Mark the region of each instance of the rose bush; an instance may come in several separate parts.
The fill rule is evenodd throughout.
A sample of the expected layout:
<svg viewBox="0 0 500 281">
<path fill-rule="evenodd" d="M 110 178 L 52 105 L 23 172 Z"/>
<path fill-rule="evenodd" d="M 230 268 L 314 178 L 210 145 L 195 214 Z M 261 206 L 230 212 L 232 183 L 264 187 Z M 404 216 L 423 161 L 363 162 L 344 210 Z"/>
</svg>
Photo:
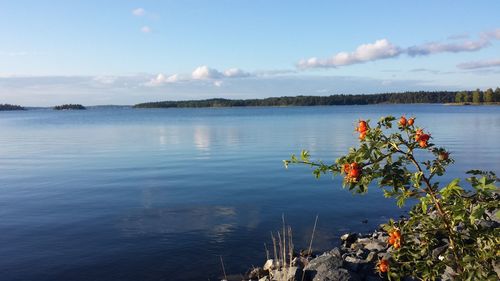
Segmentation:
<svg viewBox="0 0 500 281">
<path fill-rule="evenodd" d="M 391 220 L 382 227 L 389 233 L 388 243 L 390 258 L 379 261 L 375 270 L 393 280 L 398 280 L 408 276 L 423 280 L 447 279 L 456 280 L 496 280 L 500 278 L 495 271 L 500 262 L 499 201 L 498 179 L 493 172 L 469 171 L 468 186 L 463 186 L 458 178 L 443 186 L 436 180 L 445 173 L 446 167 L 454 162 L 448 151 L 433 144 L 431 134 L 416 126 L 415 118 L 406 119 L 403 115 L 396 123 L 396 118 L 390 116 L 381 118 L 372 128 L 369 120 L 360 120 L 355 130 L 359 135 L 360 145 L 356 148 L 351 148 L 347 154 L 339 158 L 332 164 L 327 164 L 321 161 L 312 161 L 308 152 L 303 150 L 299 157 L 292 155 L 291 159 L 284 161 L 286 167 L 291 164 L 305 164 L 314 167 L 313 174 L 317 177 L 327 173 L 343 176 L 343 187 L 357 193 L 365 193 L 373 182 L 382 189 L 385 197 L 395 198 L 397 205 L 401 207 L 408 199 L 412 199 L 413 206 L 407 218 L 399 221 Z"/>
</svg>

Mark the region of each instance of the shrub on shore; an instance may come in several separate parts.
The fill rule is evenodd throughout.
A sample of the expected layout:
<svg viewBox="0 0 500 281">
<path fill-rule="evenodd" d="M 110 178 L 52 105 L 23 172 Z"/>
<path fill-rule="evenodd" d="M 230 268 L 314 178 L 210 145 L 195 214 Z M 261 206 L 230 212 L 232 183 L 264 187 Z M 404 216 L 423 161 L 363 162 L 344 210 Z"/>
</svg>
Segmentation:
<svg viewBox="0 0 500 281">
<path fill-rule="evenodd" d="M 493 172 L 485 172 L 477 170 L 469 171 L 467 181 L 471 187 L 465 189 L 458 178 L 444 186 L 435 180 L 446 172 L 446 167 L 454 162 L 447 150 L 435 146 L 430 133 L 417 125 L 414 118 L 407 119 L 404 115 L 398 120 L 391 116 L 381 118 L 372 128 L 368 120 L 359 120 L 356 130 L 359 134 L 360 145 L 356 148 L 351 148 L 347 154 L 339 158 L 332 164 L 326 164 L 320 161 L 312 161 L 308 152 L 303 150 L 300 156 L 292 155 L 291 159 L 284 161 L 286 168 L 290 164 L 305 164 L 314 167 L 313 174 L 317 177 L 327 173 L 344 176 L 343 187 L 355 193 L 366 193 L 370 185 L 374 182 L 383 190 L 385 197 L 395 198 L 398 206 L 402 206 L 408 199 L 416 200 L 407 220 L 390 221 L 383 226 L 389 235 L 387 242 L 391 249 L 391 257 L 378 262 L 376 271 L 392 280 L 399 280 L 409 276 L 423 280 L 433 280 L 441 278 L 445 273 L 457 280 L 498 280 L 494 269 L 499 263 L 500 232 L 498 226 L 500 202 L 496 183 L 498 179 Z"/>
</svg>

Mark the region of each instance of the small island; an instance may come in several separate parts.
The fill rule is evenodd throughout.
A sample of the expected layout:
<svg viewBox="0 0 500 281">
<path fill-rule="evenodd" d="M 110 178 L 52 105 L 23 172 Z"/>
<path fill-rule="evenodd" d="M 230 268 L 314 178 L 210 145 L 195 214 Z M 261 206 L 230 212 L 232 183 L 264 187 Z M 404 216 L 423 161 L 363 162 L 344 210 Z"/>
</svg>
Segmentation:
<svg viewBox="0 0 500 281">
<path fill-rule="evenodd" d="M 25 110 L 25 108 L 21 106 L 17 105 L 7 104 L 0 104 L 0 111 L 6 111 L 21 110 Z"/>
<path fill-rule="evenodd" d="M 65 104 L 63 105 L 59 105 L 54 107 L 53 109 L 56 110 L 84 110 L 86 109 L 83 105 L 79 104 Z"/>
</svg>

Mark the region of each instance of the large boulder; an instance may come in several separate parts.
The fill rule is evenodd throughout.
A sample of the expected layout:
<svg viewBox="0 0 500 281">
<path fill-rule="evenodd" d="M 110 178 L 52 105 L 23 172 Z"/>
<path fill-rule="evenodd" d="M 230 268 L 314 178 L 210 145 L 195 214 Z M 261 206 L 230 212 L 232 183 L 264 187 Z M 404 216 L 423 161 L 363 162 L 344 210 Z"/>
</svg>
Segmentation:
<svg viewBox="0 0 500 281">
<path fill-rule="evenodd" d="M 343 268 L 342 269 L 343 261 L 340 251 L 335 247 L 334 249 L 319 256 L 311 260 L 305 268 L 306 280 L 321 281 L 352 281 L 359 280 L 358 276 L 350 272 L 347 269 Z"/>
</svg>

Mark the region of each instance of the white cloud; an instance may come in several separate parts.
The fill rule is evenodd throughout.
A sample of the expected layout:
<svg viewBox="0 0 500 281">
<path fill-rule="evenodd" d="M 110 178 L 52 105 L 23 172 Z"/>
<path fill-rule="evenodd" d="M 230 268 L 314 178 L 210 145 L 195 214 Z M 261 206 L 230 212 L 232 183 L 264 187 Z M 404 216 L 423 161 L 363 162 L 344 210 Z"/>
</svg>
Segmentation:
<svg viewBox="0 0 500 281">
<path fill-rule="evenodd" d="M 146 13 L 145 9 L 141 8 L 137 8 L 133 10 L 132 9 L 132 14 L 135 16 L 141 17 L 139 16 L 144 16 Z"/>
<path fill-rule="evenodd" d="M 457 65 L 458 68 L 465 69 L 476 69 L 485 68 L 496 67 L 500 66 L 500 59 L 494 59 L 490 60 L 474 61 L 462 63 Z"/>
<path fill-rule="evenodd" d="M 488 40 L 489 39 L 495 39 L 500 40 L 500 28 L 494 30 L 493 31 L 485 32 L 480 35 Z"/>
<path fill-rule="evenodd" d="M 476 41 L 471 41 L 469 40 L 458 43 L 445 43 L 433 42 L 425 44 L 418 46 L 412 46 L 407 49 L 407 54 L 410 56 L 418 56 L 429 55 L 439 53 L 450 52 L 454 53 L 463 52 L 470 52 L 477 51 L 486 47 L 490 45 L 490 40 L 481 39 Z"/>
<path fill-rule="evenodd" d="M 392 44 L 388 39 L 381 39 L 372 43 L 360 45 L 354 52 L 340 52 L 329 58 L 322 59 L 316 57 L 300 60 L 297 66 L 302 69 L 317 68 L 332 68 L 378 60 L 397 57 L 402 54 L 406 54 L 411 57 L 420 56 L 424 56 L 441 53 L 448 53 L 471 52 L 478 51 L 491 45 L 491 41 L 496 39 L 500 41 L 500 28 L 490 31 L 480 33 L 479 40 L 466 40 L 458 42 L 454 40 L 467 38 L 469 34 L 462 34 L 449 37 L 454 42 L 432 42 L 405 48 Z"/>
<path fill-rule="evenodd" d="M 156 86 L 160 86 L 164 84 L 173 83 L 180 81 L 180 77 L 178 74 L 174 74 L 169 76 L 167 76 L 162 73 L 160 73 L 144 85 L 152 87 Z"/>
<path fill-rule="evenodd" d="M 200 66 L 195 69 L 192 73 L 192 79 L 196 80 L 200 80 L 217 79 L 223 77 L 222 73 L 215 69 L 209 68 L 208 66 L 204 65 L 205 66 Z"/>
<path fill-rule="evenodd" d="M 141 32 L 146 33 L 151 33 L 152 31 L 152 29 L 148 26 L 144 26 L 141 28 Z"/>
<path fill-rule="evenodd" d="M 251 76 L 251 74 L 242 70 L 238 68 L 232 68 L 224 71 L 224 76 L 230 78 L 234 78 L 247 77 Z"/>
<path fill-rule="evenodd" d="M 222 79 L 231 78 L 241 78 L 254 76 L 250 73 L 237 68 L 232 68 L 222 72 L 216 69 L 204 65 L 198 67 L 191 73 L 190 77 L 187 75 L 183 75 L 175 74 L 168 76 L 162 73 L 160 73 L 145 83 L 142 84 L 149 87 L 161 86 L 165 84 L 169 84 L 178 82 L 182 81 L 186 82 L 198 80 L 212 80 L 214 86 L 218 87 L 222 86 L 223 82 Z"/>
<path fill-rule="evenodd" d="M 334 55 L 333 57 L 325 59 L 319 59 L 315 57 L 299 61 L 298 66 L 301 68 L 329 68 L 348 65 L 362 63 L 382 59 L 396 57 L 402 53 L 401 49 L 391 43 L 386 39 L 381 39 L 372 43 L 360 45 L 354 52 L 341 52 Z"/>
</svg>

